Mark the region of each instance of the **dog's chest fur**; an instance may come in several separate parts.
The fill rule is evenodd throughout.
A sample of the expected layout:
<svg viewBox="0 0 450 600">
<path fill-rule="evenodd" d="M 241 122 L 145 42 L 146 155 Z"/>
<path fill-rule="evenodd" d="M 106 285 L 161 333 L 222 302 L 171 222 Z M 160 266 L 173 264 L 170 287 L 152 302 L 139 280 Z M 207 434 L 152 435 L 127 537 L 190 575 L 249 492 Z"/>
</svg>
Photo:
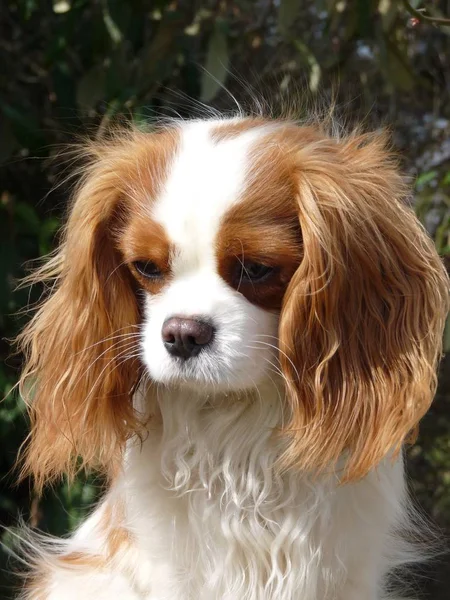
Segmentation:
<svg viewBox="0 0 450 600">
<path fill-rule="evenodd" d="M 124 479 L 113 489 L 110 498 L 125 498 L 126 513 L 125 520 L 137 547 L 123 560 L 141 597 L 151 600 L 217 600 L 336 599 L 338 590 L 344 587 L 348 571 L 360 572 L 362 580 L 369 555 L 380 555 L 385 562 L 396 560 L 386 538 L 387 532 L 399 517 L 403 492 L 401 464 L 385 464 L 360 483 L 340 487 L 335 478 L 307 479 L 292 471 L 280 476 L 274 467 L 281 450 L 272 429 L 280 423 L 279 403 L 264 396 L 229 406 L 216 405 L 200 407 L 194 400 L 171 393 L 159 398 L 165 432 L 152 431 L 144 444 L 129 448 Z M 387 566 L 380 563 L 377 567 L 382 572 Z"/>
</svg>

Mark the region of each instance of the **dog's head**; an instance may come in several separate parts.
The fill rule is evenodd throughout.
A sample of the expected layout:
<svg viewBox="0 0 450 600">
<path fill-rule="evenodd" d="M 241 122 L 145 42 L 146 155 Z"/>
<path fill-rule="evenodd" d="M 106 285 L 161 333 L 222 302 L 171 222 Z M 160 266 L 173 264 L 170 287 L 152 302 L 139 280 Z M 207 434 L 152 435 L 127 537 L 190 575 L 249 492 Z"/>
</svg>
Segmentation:
<svg viewBox="0 0 450 600">
<path fill-rule="evenodd" d="M 35 278 L 55 278 L 53 289 L 20 339 L 28 360 L 22 382 L 23 395 L 30 397 L 32 435 L 26 458 L 26 470 L 35 474 L 37 485 L 73 466 L 80 455 L 86 464 L 113 468 L 127 438 L 140 429 L 131 396 L 144 370 L 154 382 L 211 391 L 237 391 L 255 388 L 267 378 L 281 375 L 285 388 L 285 434 L 289 439 L 285 462 L 316 471 L 333 465 L 344 452 L 348 457 L 345 478 L 359 478 L 402 443 L 428 408 L 435 389 L 436 368 L 447 305 L 447 277 L 433 245 L 405 203 L 406 191 L 383 136 L 354 133 L 339 140 L 326 134 L 319 126 L 297 126 L 288 122 L 253 119 L 184 122 L 152 133 L 129 132 L 89 148 L 90 161 L 76 190 L 62 247 Z"/>
</svg>

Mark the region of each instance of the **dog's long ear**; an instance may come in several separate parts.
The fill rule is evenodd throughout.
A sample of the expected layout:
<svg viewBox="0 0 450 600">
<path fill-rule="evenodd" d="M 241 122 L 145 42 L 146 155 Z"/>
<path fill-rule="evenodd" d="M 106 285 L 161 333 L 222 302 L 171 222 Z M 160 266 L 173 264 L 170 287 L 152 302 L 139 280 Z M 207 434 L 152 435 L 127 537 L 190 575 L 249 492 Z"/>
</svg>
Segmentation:
<svg viewBox="0 0 450 600">
<path fill-rule="evenodd" d="M 286 292 L 280 323 L 280 361 L 287 380 L 291 419 L 286 428 L 290 443 L 285 459 L 313 472 L 332 469 L 340 458 L 347 457 L 342 475 L 344 481 L 360 478 L 386 456 L 397 453 L 405 439 L 412 433 L 429 406 L 435 390 L 437 361 L 440 355 L 443 327 L 448 305 L 448 279 L 433 244 L 405 202 L 406 191 L 394 161 L 387 150 L 385 136 L 354 135 L 339 141 L 323 137 L 305 145 L 297 154 L 298 208 L 304 247 L 304 257 Z"/>
<path fill-rule="evenodd" d="M 28 279 L 32 283 L 52 280 L 51 291 L 19 339 L 19 344 L 24 353 L 26 362 L 20 384 L 21 392 L 29 407 L 31 422 L 30 439 L 24 453 L 23 474 L 33 474 L 38 490 L 46 482 L 64 473 L 73 474 L 80 464 L 114 470 L 124 442 L 138 427 L 133 411 L 131 395 L 138 378 L 138 361 L 134 358 L 137 345 L 138 307 L 130 275 L 118 250 L 115 230 L 126 217 L 126 202 L 140 186 L 150 188 L 149 173 L 155 158 L 155 150 L 151 135 L 130 133 L 106 143 L 94 145 L 89 149 L 90 164 L 83 169 L 83 178 L 76 190 L 63 241 L 57 253 L 39 270 Z M 142 196 L 147 197 L 150 189 L 142 189 Z"/>
</svg>

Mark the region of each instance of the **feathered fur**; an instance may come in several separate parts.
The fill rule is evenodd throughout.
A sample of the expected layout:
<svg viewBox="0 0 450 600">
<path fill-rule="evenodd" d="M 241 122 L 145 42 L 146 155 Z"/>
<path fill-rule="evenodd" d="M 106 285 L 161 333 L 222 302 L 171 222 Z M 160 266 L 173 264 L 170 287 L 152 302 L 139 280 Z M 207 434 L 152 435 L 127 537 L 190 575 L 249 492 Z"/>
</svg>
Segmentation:
<svg viewBox="0 0 450 600">
<path fill-rule="evenodd" d="M 432 400 L 448 298 L 448 278 L 432 243 L 407 204 L 408 192 L 383 135 L 331 135 L 319 124 L 300 126 L 288 121 L 238 118 L 170 124 L 151 134 L 130 131 L 88 148 L 89 161 L 77 186 L 60 250 L 29 281 L 51 280 L 50 292 L 18 341 L 27 359 L 20 385 L 31 415 L 31 431 L 22 473 L 33 474 L 38 489 L 63 473 L 73 475 L 80 466 L 100 468 L 110 477 L 109 491 L 92 515 L 70 539 L 37 551 L 35 573 L 22 597 L 28 600 L 93 599 L 158 600 L 379 600 L 388 596 L 387 576 L 393 568 L 421 558 L 422 551 L 410 539 L 419 531 L 405 491 L 401 447 L 413 434 Z M 199 355 L 184 362 L 169 355 L 161 337 L 162 324 L 173 315 L 206 319 L 215 326 L 212 342 Z M 248 265 L 264 265 L 268 276 L 259 280 L 250 278 Z M 141 275 L 136 263 L 153 264 L 157 277 Z"/>
</svg>

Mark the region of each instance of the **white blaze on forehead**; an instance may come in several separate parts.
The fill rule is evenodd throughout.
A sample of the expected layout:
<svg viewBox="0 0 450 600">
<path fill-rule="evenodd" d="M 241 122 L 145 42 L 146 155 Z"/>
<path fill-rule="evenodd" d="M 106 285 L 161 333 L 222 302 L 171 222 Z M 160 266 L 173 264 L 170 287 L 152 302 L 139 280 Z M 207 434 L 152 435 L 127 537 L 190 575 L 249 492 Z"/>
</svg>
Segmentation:
<svg viewBox="0 0 450 600">
<path fill-rule="evenodd" d="M 254 387 L 256 381 L 264 380 L 268 365 L 275 360 L 276 345 L 250 344 L 261 335 L 276 338 L 278 322 L 278 315 L 251 304 L 224 281 L 218 273 L 215 249 L 223 215 L 236 203 L 242 200 L 254 144 L 266 134 L 269 126 L 248 129 L 228 138 L 213 140 L 214 129 L 231 121 L 189 122 L 180 126 L 177 153 L 168 171 L 166 182 L 152 208 L 152 218 L 161 224 L 175 252 L 171 260 L 171 279 L 158 294 L 146 294 L 145 315 L 142 339 L 143 358 L 152 379 L 162 383 L 180 382 L 206 385 L 211 390 L 242 390 Z M 210 320 L 216 329 L 212 344 L 196 358 L 181 364 L 168 353 L 161 335 L 164 322 L 172 316 L 198 316 Z"/>
<path fill-rule="evenodd" d="M 249 149 L 257 138 L 261 136 L 263 128 L 250 130 L 231 139 L 215 142 L 212 137 L 212 130 L 224 122 L 217 121 L 193 122 L 182 125 L 179 149 L 169 172 L 165 186 L 154 205 L 152 215 L 164 228 L 176 251 L 176 255 L 172 268 L 176 275 L 205 266 L 210 267 L 215 265 L 214 247 L 222 216 L 238 201 L 243 190 L 248 163 Z"/>
</svg>

